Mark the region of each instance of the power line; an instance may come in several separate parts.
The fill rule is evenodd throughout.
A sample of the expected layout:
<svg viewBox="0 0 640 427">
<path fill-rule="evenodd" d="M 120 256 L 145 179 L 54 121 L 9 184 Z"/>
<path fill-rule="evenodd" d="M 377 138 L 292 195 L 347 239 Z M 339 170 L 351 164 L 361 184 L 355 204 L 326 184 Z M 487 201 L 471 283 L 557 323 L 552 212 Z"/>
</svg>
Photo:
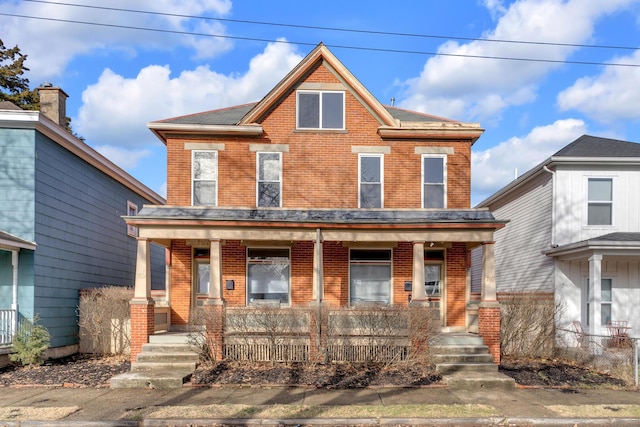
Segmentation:
<svg viewBox="0 0 640 427">
<path fill-rule="evenodd" d="M 618 63 L 583 61 L 559 60 L 536 58 L 525 58 L 498 56 L 461 54 L 395 49 L 375 48 L 371 47 L 328 44 L 324 44 L 329 48 L 392 53 L 408 54 L 432 56 L 442 56 L 481 59 L 503 60 L 514 61 L 563 64 L 584 65 L 612 66 L 621 67 L 640 67 L 640 64 Z M 111 24 L 55 18 L 48 18 L 17 14 L 4 13 L 0 12 L 0 16 L 5 16 L 38 20 L 105 27 L 114 28 L 163 33 L 227 39 L 273 43 L 279 43 L 308 46 L 316 46 L 316 43 L 249 37 L 236 36 L 164 29 L 150 28 L 132 26 L 116 24 Z M 26 1 L 35 1 L 33 0 L 23 0 Z"/>
<path fill-rule="evenodd" d="M 21 0 L 27 2 L 40 3 L 94 9 L 116 11 L 131 13 L 145 14 L 163 16 L 226 22 L 257 25 L 295 28 L 368 34 L 390 36 L 424 38 L 428 38 L 452 40 L 474 41 L 500 43 L 568 47 L 591 48 L 598 49 L 637 50 L 637 47 L 626 46 L 579 44 L 520 40 L 479 38 L 454 36 L 405 33 L 331 27 L 258 21 L 211 17 L 207 17 L 191 15 L 160 12 L 131 9 L 57 2 L 42 0 Z"/>
</svg>

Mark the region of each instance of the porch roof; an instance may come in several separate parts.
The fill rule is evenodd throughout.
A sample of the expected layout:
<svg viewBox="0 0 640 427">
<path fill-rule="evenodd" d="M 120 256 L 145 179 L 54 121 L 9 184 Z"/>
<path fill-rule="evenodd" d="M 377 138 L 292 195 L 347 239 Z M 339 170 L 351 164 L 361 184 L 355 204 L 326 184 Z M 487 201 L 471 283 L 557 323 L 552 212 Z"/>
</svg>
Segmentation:
<svg viewBox="0 0 640 427">
<path fill-rule="evenodd" d="M 0 230 L 0 249 L 7 250 L 14 250 L 25 249 L 36 250 L 36 244 L 8 233 Z"/>
<path fill-rule="evenodd" d="M 465 209 L 461 210 L 439 209 L 423 209 L 419 210 L 405 209 L 294 209 L 278 208 L 230 208 L 159 206 L 145 205 L 135 217 L 125 217 L 128 223 L 148 222 L 146 220 L 187 220 L 223 222 L 242 222 L 261 223 L 270 222 L 291 224 L 295 223 L 332 224 L 408 225 L 431 223 L 468 223 L 477 224 L 481 223 L 494 224 L 500 227 L 506 222 L 496 220 L 491 212 L 486 209 Z"/>
<path fill-rule="evenodd" d="M 581 258 L 589 256 L 595 252 L 605 255 L 627 255 L 640 256 L 640 233 L 634 232 L 614 232 L 581 241 L 563 245 L 543 251 L 543 254 L 555 257 L 564 257 Z"/>
</svg>

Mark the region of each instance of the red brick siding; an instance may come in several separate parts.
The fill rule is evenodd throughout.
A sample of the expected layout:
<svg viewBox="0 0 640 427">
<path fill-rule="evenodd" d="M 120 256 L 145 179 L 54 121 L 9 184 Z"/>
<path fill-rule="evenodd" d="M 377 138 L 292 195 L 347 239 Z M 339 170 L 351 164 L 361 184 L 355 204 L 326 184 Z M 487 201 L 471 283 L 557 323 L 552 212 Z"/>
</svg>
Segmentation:
<svg viewBox="0 0 640 427">
<path fill-rule="evenodd" d="M 454 243 L 451 248 L 446 249 L 446 326 L 465 326 L 466 322 L 466 303 L 467 279 L 466 262 L 467 258 L 466 247 L 465 243 Z"/>
</svg>

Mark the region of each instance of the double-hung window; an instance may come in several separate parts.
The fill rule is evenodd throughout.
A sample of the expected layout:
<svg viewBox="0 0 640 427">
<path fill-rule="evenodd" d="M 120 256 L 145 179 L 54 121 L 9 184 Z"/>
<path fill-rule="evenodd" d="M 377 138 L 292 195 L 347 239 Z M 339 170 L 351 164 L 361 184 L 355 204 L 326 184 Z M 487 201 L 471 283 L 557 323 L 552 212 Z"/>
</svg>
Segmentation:
<svg viewBox="0 0 640 427">
<path fill-rule="evenodd" d="M 301 90 L 297 92 L 297 129 L 344 129 L 345 105 L 344 98 L 344 92 L 340 91 L 315 91 Z"/>
<path fill-rule="evenodd" d="M 422 208 L 446 208 L 446 156 L 440 155 L 422 155 Z"/>
<path fill-rule="evenodd" d="M 136 204 L 130 201 L 127 201 L 127 216 L 136 216 L 138 212 L 138 208 Z M 138 237 L 138 227 L 133 225 L 132 225 L 127 224 L 127 234 L 132 237 Z"/>
<path fill-rule="evenodd" d="M 249 248 L 247 251 L 247 269 L 248 303 L 253 303 L 261 301 L 274 301 L 284 304 L 289 304 L 290 284 L 290 256 L 289 249 Z"/>
<path fill-rule="evenodd" d="M 600 304 L 601 322 L 601 326 L 606 326 L 611 322 L 612 314 L 612 284 L 613 280 L 610 278 L 601 278 L 601 297 Z M 587 279 L 586 305 L 587 325 L 590 324 L 589 312 L 590 304 L 590 293 L 589 280 Z"/>
<path fill-rule="evenodd" d="M 383 208 L 383 154 L 359 154 L 359 208 Z"/>
<path fill-rule="evenodd" d="M 391 273 L 392 261 L 391 250 L 386 249 L 382 250 L 376 249 L 350 249 L 350 304 L 365 303 L 375 303 L 390 304 L 391 295 Z"/>
<path fill-rule="evenodd" d="M 282 153 L 278 152 L 257 152 L 257 207 L 281 207 L 282 197 L 281 199 L 282 185 L 282 164 L 281 159 Z"/>
<path fill-rule="evenodd" d="M 610 178 L 588 178 L 588 188 L 587 225 L 612 225 L 613 191 L 613 180 Z"/>
<path fill-rule="evenodd" d="M 195 206 L 217 206 L 217 200 L 218 159 L 217 151 L 212 151 L 194 150 L 192 153 L 192 204 Z"/>
</svg>

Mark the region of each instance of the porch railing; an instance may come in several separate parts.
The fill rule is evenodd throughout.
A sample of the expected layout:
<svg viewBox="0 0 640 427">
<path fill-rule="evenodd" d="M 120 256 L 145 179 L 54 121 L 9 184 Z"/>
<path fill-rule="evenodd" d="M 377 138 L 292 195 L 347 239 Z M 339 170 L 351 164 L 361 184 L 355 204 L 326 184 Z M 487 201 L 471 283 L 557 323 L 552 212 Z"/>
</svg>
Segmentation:
<svg viewBox="0 0 640 427">
<path fill-rule="evenodd" d="M 14 326 L 16 323 L 16 314 L 15 310 L 7 309 L 2 309 L 0 312 L 0 346 L 12 345 L 13 340 L 14 332 Z"/>
</svg>

